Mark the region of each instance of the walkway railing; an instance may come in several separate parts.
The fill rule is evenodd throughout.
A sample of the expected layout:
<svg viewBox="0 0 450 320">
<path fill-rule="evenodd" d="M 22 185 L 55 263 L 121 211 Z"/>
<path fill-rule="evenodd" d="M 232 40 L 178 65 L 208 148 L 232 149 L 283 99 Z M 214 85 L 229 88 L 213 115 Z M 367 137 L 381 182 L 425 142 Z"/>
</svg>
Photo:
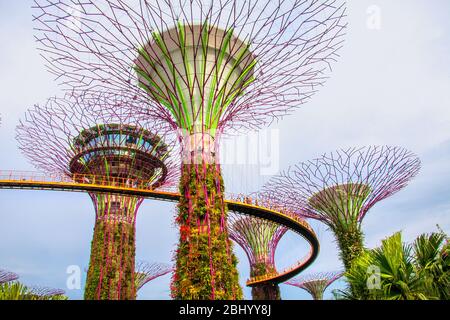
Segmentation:
<svg viewBox="0 0 450 320">
<path fill-rule="evenodd" d="M 0 188 L 23 189 L 103 192 L 107 193 L 112 192 L 117 193 L 158 199 L 166 201 L 169 200 L 178 200 L 180 196 L 174 189 L 168 188 L 154 190 L 150 187 L 151 181 L 137 181 L 132 179 L 107 177 L 92 175 L 75 175 L 71 176 L 46 174 L 45 173 L 26 171 L 0 171 Z M 267 274 L 263 276 L 250 278 L 247 282 L 247 286 L 254 286 L 263 283 L 278 283 L 283 282 L 294 276 L 306 268 L 314 261 L 317 256 L 319 248 L 319 244 L 316 236 L 313 230 L 307 222 L 297 215 L 285 211 L 273 204 L 266 202 L 256 201 L 252 201 L 247 198 L 244 202 L 240 197 L 225 200 L 230 210 L 264 219 L 278 223 L 303 236 L 309 243 L 311 247 L 308 255 L 293 266 L 278 273 Z"/>
</svg>

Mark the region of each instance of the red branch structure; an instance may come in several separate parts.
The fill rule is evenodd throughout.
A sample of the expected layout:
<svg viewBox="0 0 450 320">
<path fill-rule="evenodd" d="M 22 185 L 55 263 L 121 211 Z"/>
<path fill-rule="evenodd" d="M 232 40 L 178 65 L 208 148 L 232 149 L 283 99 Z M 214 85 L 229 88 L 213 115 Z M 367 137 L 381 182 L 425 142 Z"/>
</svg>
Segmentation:
<svg viewBox="0 0 450 320">
<path fill-rule="evenodd" d="M 411 179 L 417 175 L 421 166 L 420 159 L 410 151 L 399 147 L 381 146 L 371 146 L 367 147 L 343 149 L 323 155 L 319 158 L 296 165 L 270 180 L 263 188 L 263 193 L 277 200 L 289 210 L 304 217 L 316 219 L 325 223 L 335 234 L 340 247 L 345 268 L 349 268 L 353 259 L 361 252 L 363 243 L 363 236 L 360 228 L 362 220 L 370 208 L 380 201 L 390 196 L 405 187 Z"/>
<path fill-rule="evenodd" d="M 145 120 L 136 116 L 125 107 L 137 102 L 111 93 L 93 94 L 87 93 L 82 95 L 67 95 L 63 98 L 51 98 L 43 105 L 34 107 L 27 112 L 25 118 L 17 128 L 17 138 L 21 150 L 34 166 L 55 176 L 68 177 L 75 182 L 89 184 L 98 180 L 110 186 L 118 186 L 132 188 L 147 188 L 152 189 L 174 184 L 179 178 L 179 163 L 177 156 L 171 157 L 173 143 L 163 142 L 162 137 L 169 138 L 163 127 L 147 118 Z M 134 283 L 135 229 L 136 213 L 144 198 L 117 194 L 110 194 L 90 192 L 96 213 L 96 218 L 85 292 L 85 299 L 134 299 L 136 294 Z"/>
<path fill-rule="evenodd" d="M 227 0 L 223 1 L 145 0 L 61 0 L 57 2 L 49 0 L 35 0 L 34 15 L 36 26 L 36 37 L 48 68 L 65 88 L 76 91 L 115 91 L 140 103 L 131 105 L 135 113 L 161 120 L 177 132 L 183 158 L 180 192 L 179 214 L 176 221 L 180 230 L 180 243 L 175 255 L 177 262 L 173 279 L 172 294 L 176 299 L 238 299 L 242 297 L 236 265 L 227 230 L 227 209 L 224 203 L 224 188 L 218 154 L 219 137 L 231 129 L 258 128 L 288 113 L 308 100 L 325 81 L 326 71 L 337 58 L 337 51 L 341 47 L 345 26 L 345 2 L 338 0 Z"/>
<path fill-rule="evenodd" d="M 144 261 L 137 261 L 135 269 L 135 274 L 136 290 L 139 291 L 144 285 L 153 280 L 157 278 L 167 274 L 173 271 L 173 267 L 168 264 L 160 263 L 154 263 L 156 262 L 151 263 Z"/>
<path fill-rule="evenodd" d="M 16 280 L 20 277 L 17 274 L 6 270 L 0 269 L 0 284 L 1 284 L 12 281 Z"/>
<path fill-rule="evenodd" d="M 316 273 L 303 276 L 289 280 L 285 284 L 291 285 L 305 290 L 306 291 L 311 294 L 314 300 L 323 300 L 323 296 L 326 289 L 335 281 L 340 278 L 344 274 L 341 272 L 322 272 L 320 273 Z"/>
</svg>

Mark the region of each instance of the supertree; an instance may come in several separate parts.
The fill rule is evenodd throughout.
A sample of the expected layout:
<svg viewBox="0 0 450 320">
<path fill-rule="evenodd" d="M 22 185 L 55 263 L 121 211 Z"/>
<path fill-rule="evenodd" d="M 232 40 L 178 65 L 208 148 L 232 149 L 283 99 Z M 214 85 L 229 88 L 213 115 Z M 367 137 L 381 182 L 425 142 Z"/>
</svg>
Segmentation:
<svg viewBox="0 0 450 320">
<path fill-rule="evenodd" d="M 242 247 L 248 258 L 250 265 L 250 277 L 264 276 L 270 274 L 276 274 L 275 259 L 275 251 L 278 244 L 282 237 L 288 229 L 268 220 L 252 217 L 246 217 L 232 212 L 229 216 L 229 220 L 228 225 L 230 238 Z M 279 285 L 275 283 L 266 283 L 252 287 L 252 296 L 253 300 L 281 300 Z"/>
<path fill-rule="evenodd" d="M 224 187 L 218 153 L 219 137 L 229 129 L 258 128 L 288 113 L 308 100 L 325 80 L 325 72 L 336 59 L 344 31 L 345 4 L 340 0 L 257 0 L 193 1 L 105 0 L 64 0 L 56 2 L 47 0 L 35 0 L 36 37 L 51 72 L 57 76 L 63 86 L 73 90 L 118 90 L 146 103 L 146 107 L 135 111 L 163 120 L 177 131 L 183 157 L 179 190 L 181 195 L 177 220 L 180 232 L 179 245 L 175 253 L 176 265 L 172 287 L 173 297 L 179 299 L 237 299 L 242 297 L 234 255 L 227 231 L 227 208 L 223 201 Z"/>
<path fill-rule="evenodd" d="M 5 282 L 10 282 L 18 279 L 19 277 L 17 274 L 3 269 L 0 269 L 0 284 L 7 283 Z"/>
<path fill-rule="evenodd" d="M 178 169 L 177 157 L 168 157 L 172 144 L 163 141 L 162 137 L 166 136 L 164 127 L 160 128 L 155 122 L 141 119 L 122 107 L 136 102 L 127 100 L 121 96 L 109 93 L 95 94 L 88 93 L 81 95 L 67 95 L 62 98 L 51 98 L 44 104 L 30 109 L 17 127 L 17 138 L 21 150 L 34 166 L 54 176 L 68 177 L 78 183 L 150 189 L 169 185 L 177 181 Z M 101 193 L 89 192 L 95 208 L 95 224 L 85 291 L 85 299 L 134 299 L 137 293 L 134 284 L 135 250 L 135 230 L 136 214 L 144 198 L 113 193 Z"/>
<path fill-rule="evenodd" d="M 335 235 L 340 250 L 340 254 L 345 267 L 348 271 L 354 259 L 363 251 L 363 233 L 361 229 L 361 223 L 370 208 L 380 201 L 395 193 L 405 187 L 411 179 L 417 175 L 420 169 L 420 159 L 413 153 L 400 147 L 382 146 L 371 146 L 367 147 L 343 149 L 323 155 L 316 159 L 298 164 L 270 180 L 263 188 L 263 193 L 268 194 L 290 210 L 303 216 L 319 220 L 326 224 Z"/>
<path fill-rule="evenodd" d="M 173 268 L 169 264 L 157 263 L 151 263 L 144 261 L 139 261 L 136 263 L 135 274 L 135 281 L 136 291 L 140 290 L 143 286 L 152 280 L 167 274 L 173 271 Z"/>
<path fill-rule="evenodd" d="M 31 287 L 27 287 L 29 294 L 29 295 L 37 297 L 39 299 L 46 299 L 58 296 L 63 296 L 65 293 L 65 291 L 61 289 L 39 286 L 29 286 Z"/>
<path fill-rule="evenodd" d="M 285 284 L 291 285 L 305 290 L 310 293 L 314 300 L 323 300 L 323 296 L 325 291 L 331 284 L 342 276 L 343 272 L 323 272 L 319 273 L 310 274 L 289 280 Z"/>
</svg>

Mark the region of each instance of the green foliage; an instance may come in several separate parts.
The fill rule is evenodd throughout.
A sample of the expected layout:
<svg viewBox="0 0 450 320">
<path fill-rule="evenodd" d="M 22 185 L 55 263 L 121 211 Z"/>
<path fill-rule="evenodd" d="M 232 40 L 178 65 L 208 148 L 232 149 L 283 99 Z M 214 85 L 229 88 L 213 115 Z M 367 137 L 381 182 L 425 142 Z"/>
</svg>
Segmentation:
<svg viewBox="0 0 450 320">
<path fill-rule="evenodd" d="M 28 296 L 28 289 L 22 284 L 18 282 L 9 282 L 1 284 L 0 285 L 0 300 L 30 300 L 25 298 L 29 297 Z"/>
<path fill-rule="evenodd" d="M 242 290 L 239 285 L 238 273 L 236 268 L 237 260 L 233 252 L 232 244 L 228 237 L 227 229 L 223 223 L 226 218 L 227 209 L 223 197 L 223 182 L 219 168 L 214 165 L 202 164 L 204 165 L 184 165 L 180 185 L 181 198 L 178 207 L 178 213 L 177 222 L 180 228 L 180 237 L 178 249 L 176 253 L 176 269 L 172 283 L 172 296 L 176 299 L 194 299 L 205 300 L 214 299 L 218 300 L 242 298 Z"/>
<path fill-rule="evenodd" d="M 422 284 L 430 296 L 435 296 L 443 300 L 450 300 L 450 260 L 449 256 L 450 250 L 450 245 L 446 240 L 446 235 L 442 233 L 432 233 L 430 234 L 422 234 L 414 241 L 413 248 L 416 267 L 419 273 Z"/>
<path fill-rule="evenodd" d="M 91 254 L 84 296 L 86 300 L 106 300 L 110 299 L 131 300 L 136 299 L 136 289 L 134 285 L 135 238 L 135 229 L 132 224 L 121 222 L 114 222 L 106 220 L 100 220 L 95 223 L 94 234 L 91 246 Z"/>
<path fill-rule="evenodd" d="M 265 262 L 257 262 L 251 266 L 251 270 L 250 275 L 252 277 L 263 276 L 267 274 L 275 272 L 275 268 L 271 266 L 270 266 Z"/>
<path fill-rule="evenodd" d="M 278 284 L 266 283 L 264 284 L 260 284 L 252 287 L 252 300 L 281 300 L 280 288 L 279 288 Z M 251 270 L 250 275 L 252 277 L 263 276 L 272 273 L 276 272 L 275 267 L 271 266 L 264 262 L 257 262 L 251 266 Z"/>
<path fill-rule="evenodd" d="M 444 243 L 445 235 L 441 233 L 424 234 L 418 237 L 413 244 L 403 244 L 400 233 L 396 233 L 382 241 L 382 245 L 378 248 L 363 251 L 359 257 L 355 259 L 351 267 L 345 274 L 349 285 L 347 289 L 339 292 L 336 297 L 345 299 L 384 300 L 415 300 L 438 299 L 448 299 L 450 275 L 448 253 L 450 245 Z"/>
<path fill-rule="evenodd" d="M 346 269 L 349 270 L 354 260 L 355 259 L 360 256 L 363 250 L 363 234 L 360 228 L 360 224 L 356 222 L 352 225 L 346 225 L 345 227 L 341 225 L 337 225 L 333 228 L 340 250 L 340 256 Z"/>
</svg>

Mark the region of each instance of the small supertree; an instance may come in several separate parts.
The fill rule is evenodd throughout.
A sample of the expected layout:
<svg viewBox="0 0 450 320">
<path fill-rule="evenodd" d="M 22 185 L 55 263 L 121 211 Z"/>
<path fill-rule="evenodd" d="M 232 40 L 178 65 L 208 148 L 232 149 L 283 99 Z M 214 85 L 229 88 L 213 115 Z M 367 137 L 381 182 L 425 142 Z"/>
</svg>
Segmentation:
<svg viewBox="0 0 450 320">
<path fill-rule="evenodd" d="M 156 262 L 151 263 L 144 261 L 139 261 L 136 263 L 135 274 L 135 282 L 136 290 L 138 291 L 146 284 L 152 280 L 167 274 L 173 271 L 173 267 L 168 264 L 160 263 L 154 263 Z"/>
<path fill-rule="evenodd" d="M 0 284 L 7 283 L 5 282 L 10 282 L 18 279 L 19 277 L 17 274 L 3 269 L 0 269 Z"/>
<path fill-rule="evenodd" d="M 307 275 L 292 279 L 284 283 L 290 285 L 303 289 L 309 293 L 310 293 L 314 300 L 323 300 L 323 296 L 325 291 L 331 284 L 342 276 L 343 272 L 321 272 Z"/>
<path fill-rule="evenodd" d="M 146 107 L 135 111 L 160 118 L 178 132 L 183 158 L 182 173 L 179 187 L 181 196 L 177 221 L 180 231 L 179 246 L 175 253 L 176 269 L 173 277 L 172 294 L 176 299 L 238 299 L 243 296 L 239 285 L 235 259 L 227 231 L 227 208 L 224 203 L 224 187 L 218 155 L 220 137 L 227 129 L 258 128 L 278 118 L 306 102 L 325 80 L 325 72 L 336 59 L 338 50 L 341 46 L 344 27 L 345 6 L 342 0 L 232 0 L 226 1 L 136 0 L 131 3 L 120 0 L 61 0 L 57 2 L 46 0 L 35 0 L 35 16 L 38 41 L 51 71 L 60 79 L 62 84 L 72 90 L 95 90 L 104 88 L 128 92 L 130 96 L 146 102 Z"/>
<path fill-rule="evenodd" d="M 420 160 L 416 155 L 405 149 L 399 147 L 381 146 L 372 146 L 361 148 L 349 148 L 326 154 L 319 158 L 293 166 L 286 171 L 271 179 L 263 188 L 264 192 L 293 212 L 306 217 L 316 219 L 326 224 L 333 232 L 337 240 L 340 250 L 340 254 L 346 270 L 350 268 L 352 261 L 363 251 L 363 233 L 361 229 L 361 223 L 369 209 L 377 203 L 405 187 L 408 183 L 420 171 Z"/>
<path fill-rule="evenodd" d="M 29 286 L 31 287 L 27 287 L 28 291 L 28 294 L 40 300 L 46 300 L 57 297 L 58 296 L 64 296 L 65 292 L 64 290 L 49 287 L 39 286 Z"/>
<path fill-rule="evenodd" d="M 282 236 L 286 233 L 287 229 L 273 222 L 255 217 L 248 217 L 237 214 L 233 212 L 229 216 L 229 230 L 230 238 L 240 245 L 247 255 L 250 265 L 250 277 L 258 277 L 277 273 L 275 265 L 275 250 Z M 258 285 L 252 287 L 252 296 L 253 300 L 281 300 L 279 285 L 275 283 L 265 283 Z"/>
<path fill-rule="evenodd" d="M 164 130 L 159 128 L 156 123 L 142 119 L 129 112 L 124 106 L 135 102 L 111 93 L 95 94 L 87 94 L 81 95 L 67 95 L 63 98 L 50 98 L 45 105 L 36 106 L 28 111 L 25 118 L 17 128 L 17 138 L 21 150 L 34 166 L 54 176 L 69 177 L 75 182 L 89 184 L 99 183 L 111 186 L 152 189 L 177 182 L 178 164 L 175 158 L 168 156 L 172 146 L 161 139 L 166 135 Z M 144 198 L 117 194 L 111 194 L 90 192 L 96 214 L 90 261 L 85 290 L 85 299 L 134 299 L 137 293 L 134 284 L 135 246 L 135 230 L 136 214 Z"/>
</svg>

